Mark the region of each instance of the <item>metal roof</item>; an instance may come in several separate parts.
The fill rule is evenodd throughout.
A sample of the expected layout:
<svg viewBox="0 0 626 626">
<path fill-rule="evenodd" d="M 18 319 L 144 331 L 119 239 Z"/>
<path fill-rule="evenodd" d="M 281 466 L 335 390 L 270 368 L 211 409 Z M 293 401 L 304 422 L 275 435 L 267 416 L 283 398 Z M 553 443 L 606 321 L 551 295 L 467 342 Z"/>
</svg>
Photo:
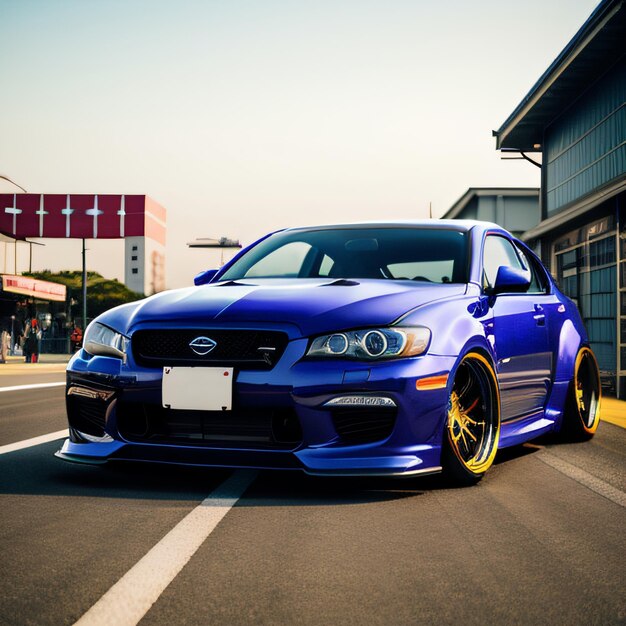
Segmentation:
<svg viewBox="0 0 626 626">
<path fill-rule="evenodd" d="M 489 188 L 469 188 L 452 206 L 447 212 L 442 215 L 442 219 L 454 219 L 461 213 L 474 197 L 485 196 L 532 197 L 539 198 L 539 188 L 530 188 L 493 187 Z"/>
<path fill-rule="evenodd" d="M 626 54 L 626 6 L 624 0 L 603 0 L 572 39 L 535 84 L 509 117 L 495 133 L 496 139 L 496 149 L 508 148 L 533 152 L 535 144 L 543 144 L 543 130 L 607 70 Z"/>
</svg>

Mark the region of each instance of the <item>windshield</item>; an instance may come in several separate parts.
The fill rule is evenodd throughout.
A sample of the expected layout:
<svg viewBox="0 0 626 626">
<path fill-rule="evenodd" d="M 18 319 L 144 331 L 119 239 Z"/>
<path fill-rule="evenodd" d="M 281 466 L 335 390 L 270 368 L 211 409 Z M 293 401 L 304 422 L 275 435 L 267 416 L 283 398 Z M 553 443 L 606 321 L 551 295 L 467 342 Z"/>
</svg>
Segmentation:
<svg viewBox="0 0 626 626">
<path fill-rule="evenodd" d="M 239 259 L 221 276 L 219 280 L 232 280 L 258 278 L 356 278 L 410 280 L 438 283 L 466 283 L 468 271 L 467 240 L 466 233 L 454 230 L 412 227 L 358 228 L 319 229 L 283 231 L 275 234 L 264 240 Z"/>
</svg>

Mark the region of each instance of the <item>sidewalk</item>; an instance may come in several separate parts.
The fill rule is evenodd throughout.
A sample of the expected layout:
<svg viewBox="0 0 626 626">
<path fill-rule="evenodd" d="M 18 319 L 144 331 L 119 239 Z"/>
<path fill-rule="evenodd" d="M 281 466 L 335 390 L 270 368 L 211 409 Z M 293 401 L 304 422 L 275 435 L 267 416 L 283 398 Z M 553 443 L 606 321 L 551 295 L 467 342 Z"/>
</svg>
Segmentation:
<svg viewBox="0 0 626 626">
<path fill-rule="evenodd" d="M 7 375 L 14 375 L 16 374 L 25 375 L 29 373 L 60 372 L 65 370 L 67 363 L 72 355 L 62 354 L 42 354 L 38 363 L 26 363 L 23 356 L 8 356 L 6 363 L 0 363 L 0 376 Z"/>
</svg>

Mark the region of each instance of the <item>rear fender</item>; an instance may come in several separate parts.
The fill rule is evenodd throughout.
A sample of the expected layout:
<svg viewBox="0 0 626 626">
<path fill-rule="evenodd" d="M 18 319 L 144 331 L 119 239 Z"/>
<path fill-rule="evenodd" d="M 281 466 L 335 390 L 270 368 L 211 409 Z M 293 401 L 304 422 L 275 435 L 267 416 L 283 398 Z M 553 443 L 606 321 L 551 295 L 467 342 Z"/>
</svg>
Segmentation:
<svg viewBox="0 0 626 626">
<path fill-rule="evenodd" d="M 562 326 L 559 338 L 557 357 L 555 365 L 554 379 L 555 383 L 565 382 L 569 382 L 573 377 L 576 358 L 578 351 L 583 343 L 583 338 L 571 320 L 566 320 Z"/>
<path fill-rule="evenodd" d="M 545 413 L 546 417 L 555 421 L 554 431 L 558 432 L 561 428 L 570 385 L 574 374 L 576 357 L 581 346 L 585 343 L 585 339 L 572 321 L 568 319 L 563 323 L 559 337 L 559 341 L 555 365 L 554 380 L 549 399 L 546 406 Z"/>
</svg>

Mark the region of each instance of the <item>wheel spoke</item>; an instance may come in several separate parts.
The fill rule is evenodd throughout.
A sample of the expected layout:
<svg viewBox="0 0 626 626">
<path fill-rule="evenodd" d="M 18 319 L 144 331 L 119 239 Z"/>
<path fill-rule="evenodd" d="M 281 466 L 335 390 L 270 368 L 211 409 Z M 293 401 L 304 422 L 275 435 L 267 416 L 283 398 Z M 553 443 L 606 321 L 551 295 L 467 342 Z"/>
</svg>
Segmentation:
<svg viewBox="0 0 626 626">
<path fill-rule="evenodd" d="M 466 415 L 467 415 L 475 408 L 478 403 L 480 399 L 478 396 L 469 407 L 462 412 Z"/>
<path fill-rule="evenodd" d="M 467 424 L 468 423 L 464 423 L 462 424 L 461 425 L 461 432 L 465 432 L 474 442 L 478 441 L 474 435 L 471 431 Z"/>
</svg>

